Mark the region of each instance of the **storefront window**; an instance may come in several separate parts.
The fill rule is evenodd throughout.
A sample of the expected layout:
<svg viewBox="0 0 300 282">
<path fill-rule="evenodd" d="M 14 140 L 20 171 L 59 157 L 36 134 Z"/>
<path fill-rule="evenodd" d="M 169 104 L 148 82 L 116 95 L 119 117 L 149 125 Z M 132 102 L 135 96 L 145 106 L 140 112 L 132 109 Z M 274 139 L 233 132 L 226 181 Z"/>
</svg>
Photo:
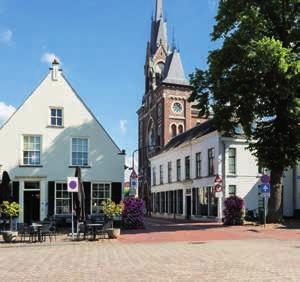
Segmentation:
<svg viewBox="0 0 300 282">
<path fill-rule="evenodd" d="M 162 192 L 161 195 L 161 213 L 165 213 L 165 192 Z"/>
<path fill-rule="evenodd" d="M 178 214 L 183 214 L 183 190 L 179 190 L 177 191 L 178 195 Z"/>
<path fill-rule="evenodd" d="M 111 198 L 111 189 L 110 184 L 106 183 L 107 184 L 101 183 L 94 183 L 92 186 L 92 213 L 95 214 L 103 213 L 102 208 L 102 202 L 106 200 Z"/>
<path fill-rule="evenodd" d="M 56 183 L 56 187 L 55 196 L 56 196 L 55 201 L 55 214 L 64 215 L 71 214 L 71 198 L 70 194 L 67 190 L 67 184 L 65 183 Z"/>
<path fill-rule="evenodd" d="M 166 208 L 165 212 L 168 213 L 169 213 L 169 192 L 166 192 L 166 196 L 165 194 L 166 200 L 165 198 L 166 204 Z"/>
<path fill-rule="evenodd" d="M 200 216 L 217 216 L 217 200 L 214 195 L 212 187 L 200 187 L 202 188 L 197 188 L 193 190 L 193 197 L 195 197 L 195 199 L 193 199 L 193 204 L 196 206 L 193 209 L 194 214 Z"/>
</svg>

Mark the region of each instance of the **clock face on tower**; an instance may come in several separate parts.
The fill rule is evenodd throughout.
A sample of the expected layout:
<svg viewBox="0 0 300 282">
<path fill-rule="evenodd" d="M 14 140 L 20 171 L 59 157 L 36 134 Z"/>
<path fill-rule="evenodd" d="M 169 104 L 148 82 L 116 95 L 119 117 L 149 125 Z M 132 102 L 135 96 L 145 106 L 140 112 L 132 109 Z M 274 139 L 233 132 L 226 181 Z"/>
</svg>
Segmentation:
<svg viewBox="0 0 300 282">
<path fill-rule="evenodd" d="M 172 107 L 172 111 L 175 113 L 181 113 L 183 111 L 183 107 L 181 103 L 177 102 L 173 103 Z"/>
</svg>

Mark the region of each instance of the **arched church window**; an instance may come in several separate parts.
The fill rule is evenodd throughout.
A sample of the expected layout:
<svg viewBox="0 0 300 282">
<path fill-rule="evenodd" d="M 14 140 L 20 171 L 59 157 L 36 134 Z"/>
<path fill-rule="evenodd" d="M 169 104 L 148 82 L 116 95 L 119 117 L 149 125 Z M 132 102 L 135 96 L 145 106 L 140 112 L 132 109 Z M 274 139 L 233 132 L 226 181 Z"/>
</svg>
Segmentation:
<svg viewBox="0 0 300 282">
<path fill-rule="evenodd" d="M 157 72 L 160 72 L 158 73 L 163 74 L 165 66 L 166 65 L 162 62 L 159 62 L 157 65 Z"/>
<path fill-rule="evenodd" d="M 179 125 L 178 128 L 178 130 L 179 134 L 183 133 L 184 129 L 183 130 L 183 125 Z"/>
<path fill-rule="evenodd" d="M 174 123 L 171 127 L 172 137 L 175 137 L 177 134 L 177 127 Z"/>
<path fill-rule="evenodd" d="M 149 147 L 154 146 L 155 146 L 155 137 L 154 124 L 152 119 L 151 118 L 148 128 L 148 145 Z M 151 150 L 151 148 L 148 149 Z"/>
<path fill-rule="evenodd" d="M 157 84 L 162 81 L 164 69 L 165 68 L 165 64 L 163 62 L 159 62 L 156 66 L 156 82 Z"/>
</svg>

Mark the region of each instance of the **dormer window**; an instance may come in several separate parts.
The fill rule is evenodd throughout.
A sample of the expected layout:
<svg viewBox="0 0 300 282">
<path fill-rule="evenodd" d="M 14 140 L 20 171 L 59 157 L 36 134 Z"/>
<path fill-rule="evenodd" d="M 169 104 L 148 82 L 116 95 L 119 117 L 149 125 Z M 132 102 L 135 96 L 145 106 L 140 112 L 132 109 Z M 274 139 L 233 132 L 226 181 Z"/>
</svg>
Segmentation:
<svg viewBox="0 0 300 282">
<path fill-rule="evenodd" d="M 62 127 L 63 125 L 63 109 L 61 108 L 50 108 L 50 126 L 55 127 Z"/>
</svg>

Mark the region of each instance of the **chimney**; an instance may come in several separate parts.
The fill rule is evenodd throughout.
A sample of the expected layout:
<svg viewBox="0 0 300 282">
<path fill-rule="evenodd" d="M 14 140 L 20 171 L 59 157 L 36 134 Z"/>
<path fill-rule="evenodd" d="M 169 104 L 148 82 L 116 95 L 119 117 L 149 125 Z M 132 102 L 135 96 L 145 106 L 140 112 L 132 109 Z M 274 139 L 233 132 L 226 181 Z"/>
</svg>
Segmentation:
<svg viewBox="0 0 300 282">
<path fill-rule="evenodd" d="M 57 59 L 54 59 L 52 63 L 52 69 L 51 67 L 52 73 L 52 79 L 53 81 L 57 81 L 58 79 L 59 71 L 60 71 L 59 67 L 59 63 Z"/>
</svg>

